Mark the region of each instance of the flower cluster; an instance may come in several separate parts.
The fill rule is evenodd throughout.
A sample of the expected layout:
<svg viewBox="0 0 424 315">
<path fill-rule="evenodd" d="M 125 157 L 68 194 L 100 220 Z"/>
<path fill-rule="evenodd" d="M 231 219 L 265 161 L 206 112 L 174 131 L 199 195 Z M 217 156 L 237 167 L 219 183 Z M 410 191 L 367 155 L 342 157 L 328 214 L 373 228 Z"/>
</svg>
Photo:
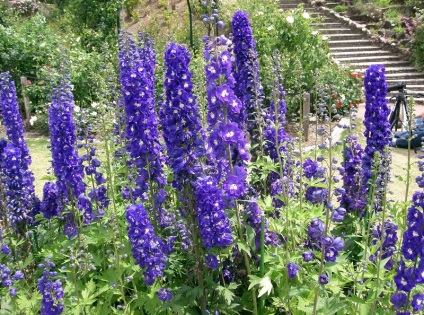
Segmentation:
<svg viewBox="0 0 424 315">
<path fill-rule="evenodd" d="M 17 292 L 17 290 L 14 286 L 15 282 L 16 281 L 24 279 L 24 274 L 21 270 L 16 271 L 13 275 L 11 275 L 11 271 L 6 265 L 2 264 L 0 264 L 0 281 L 1 286 L 9 288 L 9 293 L 11 297 L 12 297 L 16 296 Z"/>
<path fill-rule="evenodd" d="M 393 277 L 398 290 L 398 292 L 392 296 L 391 301 L 394 305 L 395 309 L 398 310 L 408 305 L 412 306 L 414 312 L 420 311 L 423 307 L 424 295 L 421 291 L 412 296 L 412 302 L 408 301 L 408 297 L 416 286 L 424 283 L 424 261 L 422 252 L 424 231 L 423 229 L 424 215 L 422 210 L 424 206 L 424 192 L 416 191 L 413 196 L 413 205 L 408 209 L 407 220 L 407 228 L 403 235 L 403 240 L 401 250 L 403 257 L 399 262 L 396 275 Z M 412 261 L 412 265 L 407 267 L 406 261 Z"/>
<path fill-rule="evenodd" d="M 325 225 L 323 221 L 318 218 L 314 218 L 310 223 L 307 231 L 309 238 L 306 242 L 306 247 L 316 250 L 324 249 L 324 257 L 325 261 L 330 262 L 335 262 L 338 254 L 344 247 L 344 243 L 341 237 L 325 236 Z M 305 261 L 309 261 L 313 258 L 313 254 L 310 252 L 305 252 L 303 255 Z"/>
<path fill-rule="evenodd" d="M 190 175 L 194 175 L 199 172 L 198 160 L 204 153 L 204 134 L 201 123 L 199 113 L 199 107 L 193 94 L 193 90 L 192 75 L 189 70 L 190 55 L 186 47 L 172 43 L 169 44 L 165 53 L 165 60 L 166 72 L 164 84 L 166 98 L 162 105 L 160 115 L 164 138 L 166 143 L 168 155 L 168 163 L 172 168 L 174 175 L 174 185 L 177 189 L 181 189 L 190 179 Z"/>
<path fill-rule="evenodd" d="M 14 203 L 25 203 L 26 211 L 30 216 L 32 218 L 38 213 L 39 201 L 35 195 L 34 184 L 34 177 L 32 172 L 29 168 L 31 161 L 28 148 L 24 136 L 24 131 L 22 119 L 19 113 L 19 102 L 18 104 L 15 85 L 9 73 L 5 72 L 0 74 L 0 111 L 3 117 L 3 123 L 6 129 L 6 133 L 9 140 L 15 148 L 19 150 L 20 154 L 19 161 L 20 159 L 19 169 L 23 190 L 20 197 L 24 197 L 25 200 L 21 200 L 14 198 Z"/>
<path fill-rule="evenodd" d="M 385 68 L 380 65 L 372 65 L 366 72 L 364 81 L 366 100 L 366 104 L 364 124 L 366 129 L 364 135 L 366 138 L 366 146 L 364 152 L 364 157 L 362 166 L 364 174 L 363 177 L 363 184 L 367 187 L 368 183 L 372 176 L 372 162 L 375 154 L 378 150 L 384 162 L 385 158 L 385 147 L 389 146 L 391 129 L 388 119 L 390 110 L 387 104 L 386 96 L 387 94 L 387 86 L 385 78 Z"/>
<path fill-rule="evenodd" d="M 204 54 L 207 64 L 205 67 L 207 91 L 208 108 L 207 121 L 208 119 L 210 133 L 209 142 L 212 152 L 211 157 L 217 169 L 217 179 L 220 181 L 228 172 L 231 169 L 230 164 L 236 164 L 241 165 L 250 158 L 247 148 L 246 134 L 243 130 L 243 122 L 240 114 L 243 110 L 243 105 L 240 99 L 235 95 L 234 90 L 235 80 L 232 73 L 232 57 L 230 53 L 230 49 L 231 41 L 222 35 L 211 40 L 205 38 L 205 46 Z"/>
<path fill-rule="evenodd" d="M 155 220 L 161 223 L 163 212 L 161 206 L 166 197 L 166 193 L 162 188 L 166 184 L 166 180 L 162 166 L 164 161 L 163 150 L 159 137 L 158 128 L 158 120 L 155 108 L 155 76 L 151 75 L 155 65 L 155 53 L 151 46 L 149 41 L 145 41 L 145 45 L 137 49 L 135 42 L 128 33 L 122 32 L 119 38 L 119 56 L 120 78 L 121 85 L 126 118 L 126 128 L 127 150 L 131 159 L 129 163 L 136 171 L 136 176 L 135 180 L 136 188 L 131 190 L 131 195 L 134 201 L 142 196 L 149 191 L 155 195 L 154 200 L 150 200 L 153 212 L 156 215 Z M 139 52 L 143 53 L 142 57 Z"/>
<path fill-rule="evenodd" d="M 243 125 L 247 123 L 247 130 L 252 136 L 257 128 L 257 114 L 261 114 L 263 99 L 264 98 L 262 86 L 260 80 L 258 58 L 256 50 L 256 45 L 249 19 L 248 14 L 242 11 L 237 11 L 234 15 L 232 21 L 232 39 L 234 44 L 235 66 L 235 71 L 234 75 L 236 82 L 234 89 L 235 94 L 241 101 L 244 105 L 240 113 L 241 119 Z"/>
<path fill-rule="evenodd" d="M 226 247 L 233 243 L 233 239 L 231 232 L 231 224 L 224 210 L 222 191 L 218 186 L 216 181 L 213 177 L 207 176 L 199 177 L 195 183 L 195 195 L 197 202 L 197 212 L 200 231 L 202 238 L 203 244 L 208 250 L 214 246 L 221 247 Z"/>
<path fill-rule="evenodd" d="M 309 180 L 311 180 L 317 183 L 325 183 L 325 173 L 326 171 L 324 167 L 319 166 L 319 164 L 308 157 L 303 164 L 303 175 Z M 305 198 L 309 201 L 315 204 L 321 204 L 328 200 L 328 194 L 329 193 L 327 188 L 311 185 L 307 185 L 305 194 Z"/>
<path fill-rule="evenodd" d="M 32 223 L 31 213 L 32 199 L 27 194 L 25 177 L 25 173 L 22 169 L 21 151 L 11 143 L 9 143 L 3 148 L 0 160 L 0 168 L 1 172 L 0 180 L 3 186 L 4 192 L 4 199 L 3 201 L 7 210 L 7 219 L 13 228 L 20 233 L 25 233 L 25 230 L 22 229 L 25 223 Z"/>
<path fill-rule="evenodd" d="M 53 280 L 52 278 L 57 277 L 57 272 L 51 271 L 56 265 L 47 258 L 44 263 L 39 265 L 38 267 L 43 269 L 42 276 L 38 280 L 38 289 L 42 296 L 42 305 L 40 315 L 53 315 L 62 314 L 64 309 L 64 305 L 62 301 L 64 297 L 64 293 L 60 279 Z"/>
<path fill-rule="evenodd" d="M 83 181 L 84 176 L 82 168 L 80 167 L 78 154 L 76 148 L 76 130 L 73 118 L 74 102 L 69 75 L 65 73 L 62 77 L 59 86 L 53 89 L 52 96 L 52 101 L 48 110 L 49 116 L 49 124 L 53 167 L 54 173 L 57 179 L 56 184 L 60 192 L 60 196 L 66 200 L 73 198 L 78 198 L 85 190 L 85 185 Z"/>
<path fill-rule="evenodd" d="M 370 256 L 370 261 L 376 261 L 376 260 L 380 253 L 379 252 L 380 248 L 382 250 L 381 259 L 385 259 L 389 258 L 384 267 L 388 270 L 392 269 L 394 265 L 394 261 L 392 256 L 396 251 L 396 243 L 398 239 L 397 234 L 397 229 L 398 229 L 397 225 L 390 221 L 386 221 L 384 224 L 384 232 L 383 234 L 381 225 L 379 225 L 373 229 L 373 239 L 372 244 L 375 245 L 381 241 L 382 243 L 378 250 Z"/>
<path fill-rule="evenodd" d="M 18 13 L 26 16 L 34 13 L 38 10 L 38 6 L 36 1 L 32 0 L 10 0 L 9 3 L 12 9 Z"/>
<path fill-rule="evenodd" d="M 264 242 L 267 245 L 277 246 L 279 244 L 278 235 L 274 232 L 269 231 L 267 219 L 265 217 L 257 202 L 253 199 L 246 203 L 246 207 L 245 210 L 248 216 L 247 218 L 247 222 L 255 231 L 255 242 L 256 248 L 260 248 L 261 223 L 262 216 L 264 216 L 265 223 L 264 230 L 265 231 Z"/>
<path fill-rule="evenodd" d="M 151 286 L 156 278 L 162 276 L 166 261 L 166 257 L 164 251 L 165 246 L 161 239 L 156 235 L 147 213 L 143 205 L 141 204 L 135 204 L 127 207 L 126 212 L 126 219 L 128 223 L 127 231 L 129 240 L 132 247 L 132 251 L 135 261 L 144 271 L 143 273 L 146 285 Z"/>
<path fill-rule="evenodd" d="M 362 164 L 364 153 L 362 146 L 357 142 L 357 138 L 354 136 L 350 136 L 346 138 L 345 163 L 342 174 L 344 192 L 339 197 L 340 204 L 344 206 L 348 212 L 362 212 L 365 206 L 364 200 L 362 197 L 365 193 L 365 189 L 362 178 L 363 177 Z"/>
</svg>

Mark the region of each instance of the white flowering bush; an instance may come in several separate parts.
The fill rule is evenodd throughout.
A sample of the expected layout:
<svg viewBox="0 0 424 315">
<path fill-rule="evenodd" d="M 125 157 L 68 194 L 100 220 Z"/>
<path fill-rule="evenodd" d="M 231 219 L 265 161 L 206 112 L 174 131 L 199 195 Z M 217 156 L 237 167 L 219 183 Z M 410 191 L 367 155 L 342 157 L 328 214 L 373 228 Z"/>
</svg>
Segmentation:
<svg viewBox="0 0 424 315">
<path fill-rule="evenodd" d="M 21 15 L 27 16 L 32 14 L 36 12 L 38 10 L 38 6 L 36 2 L 32 0 L 11 0 L 10 2 L 9 0 L 10 6 L 13 10 Z"/>
</svg>

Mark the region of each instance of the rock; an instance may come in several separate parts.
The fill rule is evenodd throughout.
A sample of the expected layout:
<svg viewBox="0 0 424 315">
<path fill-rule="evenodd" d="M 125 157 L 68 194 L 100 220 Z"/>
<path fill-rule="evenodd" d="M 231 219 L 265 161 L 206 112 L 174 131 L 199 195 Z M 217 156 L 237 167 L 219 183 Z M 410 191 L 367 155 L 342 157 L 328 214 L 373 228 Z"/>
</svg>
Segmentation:
<svg viewBox="0 0 424 315">
<path fill-rule="evenodd" d="M 384 15 L 383 16 L 383 11 L 381 9 L 373 8 L 368 15 L 369 18 L 373 20 L 378 21 L 382 19 Z"/>
<path fill-rule="evenodd" d="M 316 0 L 314 1 L 316 6 L 324 6 L 326 2 L 326 0 Z"/>
<path fill-rule="evenodd" d="M 386 20 L 383 25 L 383 28 L 386 29 L 391 29 L 395 27 L 395 23 L 393 21 L 387 20 Z"/>
</svg>

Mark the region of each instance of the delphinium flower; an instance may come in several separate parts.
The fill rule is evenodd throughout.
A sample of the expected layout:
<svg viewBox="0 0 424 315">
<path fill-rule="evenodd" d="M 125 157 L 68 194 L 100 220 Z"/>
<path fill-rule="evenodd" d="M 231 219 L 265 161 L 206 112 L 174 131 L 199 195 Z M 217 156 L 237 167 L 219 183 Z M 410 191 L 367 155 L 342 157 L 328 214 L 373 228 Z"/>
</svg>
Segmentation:
<svg viewBox="0 0 424 315">
<path fill-rule="evenodd" d="M 294 279 L 296 276 L 298 272 L 299 268 L 297 265 L 291 262 L 289 262 L 286 267 L 287 267 L 287 273 L 290 279 Z"/>
<path fill-rule="evenodd" d="M 321 166 L 316 162 L 309 158 L 304 160 L 303 166 L 303 174 L 308 180 L 312 180 L 317 181 L 320 183 L 325 183 L 325 172 L 326 172 L 325 168 Z M 311 186 L 308 185 L 305 194 L 305 198 L 309 201 L 315 204 L 321 204 L 328 200 L 328 188 L 323 187 Z"/>
<path fill-rule="evenodd" d="M 17 292 L 17 290 L 14 286 L 16 281 L 18 281 L 24 279 L 24 274 L 22 271 L 18 270 L 12 275 L 12 273 L 10 269 L 5 265 L 4 264 L 0 264 L 0 285 L 6 288 L 9 288 L 9 295 L 12 297 L 16 296 Z"/>
<path fill-rule="evenodd" d="M 148 215 L 143 205 L 141 204 L 134 204 L 127 207 L 126 212 L 126 219 L 128 223 L 127 231 L 129 240 L 132 247 L 132 251 L 135 262 L 137 264 L 143 269 L 144 280 L 147 285 L 151 286 L 154 282 L 156 278 L 162 276 L 166 261 L 166 257 L 164 253 L 165 246 L 161 239 L 155 234 L 154 228 L 151 223 Z"/>
<path fill-rule="evenodd" d="M 159 300 L 164 302 L 167 301 L 171 301 L 172 299 L 173 294 L 172 293 L 170 290 L 164 288 L 160 288 L 156 293 L 157 297 L 158 295 Z"/>
<path fill-rule="evenodd" d="M 109 204 L 109 199 L 107 195 L 106 180 L 102 173 L 99 169 L 101 165 L 100 161 L 96 156 L 96 148 L 94 144 L 95 137 L 92 123 L 88 119 L 95 112 L 97 117 L 96 107 L 97 105 L 92 106 L 92 110 L 84 109 L 80 109 L 76 116 L 77 126 L 77 134 L 79 142 L 77 146 L 79 149 L 84 148 L 86 153 L 79 157 L 79 162 L 82 168 L 89 179 L 89 189 L 88 198 L 84 195 L 80 195 L 78 199 L 79 203 L 84 209 L 84 219 L 85 223 L 89 223 L 91 221 L 104 214 L 104 210 Z M 95 207 L 95 211 L 93 211 L 93 206 Z"/>
<path fill-rule="evenodd" d="M 394 261 L 392 256 L 397 250 L 396 244 L 398 239 L 397 234 L 397 229 L 398 229 L 397 225 L 392 222 L 388 220 L 384 222 L 384 233 L 382 233 L 382 229 L 381 225 L 379 225 L 373 229 L 373 235 L 372 233 L 373 238 L 372 242 L 375 246 L 380 240 L 384 240 L 382 244 L 377 251 L 370 256 L 370 261 L 376 261 L 380 253 L 379 252 L 380 248 L 382 250 L 381 259 L 385 259 L 389 258 L 384 267 L 388 270 L 392 269 L 394 265 Z"/>
<path fill-rule="evenodd" d="M 309 237 L 305 244 L 307 247 L 317 251 L 323 250 L 324 260 L 328 262 L 335 262 L 339 252 L 344 249 L 344 243 L 341 237 L 327 236 L 325 234 L 325 225 L 323 221 L 318 218 L 313 218 L 308 226 L 308 230 L 307 232 Z M 309 261 L 313 258 L 313 254 L 310 252 L 305 252 L 304 259 L 305 261 Z"/>
<path fill-rule="evenodd" d="M 255 231 L 255 244 L 257 249 L 260 248 L 261 219 L 263 215 L 263 210 L 259 206 L 257 202 L 253 198 L 247 202 L 246 201 L 245 211 L 247 215 L 247 219 L 246 221 Z M 264 238 L 264 243 L 267 245 L 277 246 L 279 243 L 278 235 L 274 232 L 269 231 L 268 224 L 268 220 L 264 217 L 265 222 L 264 223 L 264 229 L 265 233 Z"/>
<path fill-rule="evenodd" d="M 249 18 L 247 13 L 242 11 L 237 11 L 234 15 L 232 21 L 232 38 L 234 46 L 235 66 L 234 76 L 236 81 L 234 89 L 235 94 L 241 101 L 244 105 L 240 113 L 242 125 L 247 124 L 247 130 L 250 134 L 252 139 L 258 140 L 254 133 L 258 131 L 258 117 L 262 116 L 263 94 L 263 89 L 260 80 L 258 58 L 256 50 L 256 44 L 250 24 Z"/>
<path fill-rule="evenodd" d="M 60 83 L 52 92 L 52 101 L 48 110 L 49 118 L 49 125 L 51 145 L 53 170 L 56 177 L 56 183 L 59 193 L 59 195 L 62 200 L 61 205 L 65 205 L 67 201 L 73 200 L 72 204 L 76 206 L 77 201 L 81 194 L 84 194 L 86 185 L 83 181 L 84 176 L 83 171 L 80 165 L 76 144 L 76 128 L 73 120 L 74 100 L 69 76 L 65 70 L 60 79 Z M 76 213 L 68 214 L 67 220 L 70 225 L 73 217 L 71 216 L 80 215 Z M 74 216 L 73 220 L 77 220 Z M 69 238 L 71 234 L 67 234 Z"/>
<path fill-rule="evenodd" d="M 202 176 L 204 177 L 199 177 L 195 183 L 195 194 L 199 226 L 203 244 L 208 250 L 215 246 L 218 247 L 226 247 L 232 244 L 233 240 L 230 221 L 224 210 L 224 206 L 222 192 L 221 188 L 219 187 L 215 178 L 210 176 Z"/>
<path fill-rule="evenodd" d="M 20 167 L 24 184 L 23 188 L 25 192 L 21 197 L 23 197 L 27 200 L 14 200 L 18 203 L 22 201 L 28 207 L 27 212 L 31 216 L 27 218 L 32 221 L 34 217 L 39 211 L 39 199 L 35 196 L 34 181 L 34 176 L 29 167 L 31 163 L 31 159 L 28 147 L 24 138 L 24 129 L 22 119 L 19 113 L 19 104 L 17 100 L 16 88 L 11 76 L 8 72 L 0 73 L 0 112 L 3 118 L 3 123 L 5 127 L 7 136 L 10 142 L 19 150 L 21 155 L 20 160 Z"/>
<path fill-rule="evenodd" d="M 121 32 L 119 40 L 119 56 L 120 78 L 121 85 L 126 118 L 126 129 L 127 151 L 130 157 L 129 166 L 136 170 L 135 187 L 131 191 L 132 198 L 135 200 L 150 192 L 150 201 L 154 218 L 156 222 L 161 222 L 163 213 L 162 204 L 165 201 L 166 193 L 162 187 L 166 184 L 166 180 L 163 170 L 164 159 L 158 131 L 158 121 L 155 109 L 155 90 L 153 90 L 155 77 L 150 75 L 151 68 L 155 66 L 155 56 L 154 52 L 150 46 L 146 45 L 140 50 L 146 54 L 141 57 L 134 41 L 128 33 Z"/>
<path fill-rule="evenodd" d="M 42 296 L 41 309 L 40 315 L 51 315 L 62 314 L 64 309 L 64 304 L 62 301 L 65 295 L 62 286 L 60 279 L 53 280 L 59 274 L 51 269 L 55 268 L 55 264 L 47 258 L 44 263 L 39 265 L 39 268 L 43 268 L 42 275 L 38 280 L 38 289 Z"/>
<path fill-rule="evenodd" d="M 205 47 L 204 54 L 207 64 L 205 67 L 208 105 L 208 111 L 207 118 L 210 133 L 209 142 L 212 152 L 211 157 L 217 169 L 217 175 L 219 179 L 231 170 L 231 166 L 236 164 L 241 165 L 250 158 L 247 148 L 246 134 L 243 130 L 240 114 L 243 105 L 239 98 L 234 94 L 234 84 L 235 80 L 232 74 L 232 58 L 229 49 L 231 41 L 222 35 L 213 39 L 205 38 Z"/>
<path fill-rule="evenodd" d="M 25 224 L 33 222 L 30 216 L 32 201 L 27 195 L 25 176 L 25 171 L 22 170 L 22 155 L 20 149 L 9 142 L 4 148 L 0 158 L 0 180 L 2 184 L 4 192 L 4 202 L 6 210 L 3 220 L 5 220 L 14 230 L 16 232 L 22 235 L 25 234 L 26 230 Z"/>
<path fill-rule="evenodd" d="M 55 182 L 46 182 L 43 188 L 43 199 L 41 203 L 41 211 L 46 219 L 49 219 L 55 216 L 59 216 L 63 207 L 61 204 L 62 200 L 61 200 L 59 191 L 57 186 Z"/>
<path fill-rule="evenodd" d="M 406 220 L 407 228 L 403 235 L 401 250 L 402 256 L 398 264 L 396 275 L 394 277 L 394 281 L 398 290 L 391 300 L 397 310 L 407 305 L 412 307 L 415 312 L 422 308 L 422 302 L 423 293 L 418 291 L 413 296 L 412 294 L 417 285 L 424 283 L 424 262 L 422 249 L 424 245 L 423 237 L 424 233 L 423 223 L 424 219 L 423 209 L 424 207 L 424 191 L 416 191 L 413 196 L 412 201 L 413 204 L 409 207 Z M 412 301 L 401 299 L 404 293 L 408 297 L 412 296 Z M 406 307 L 404 311 L 409 311 Z"/>
<path fill-rule="evenodd" d="M 366 129 L 364 135 L 366 138 L 366 144 L 362 166 L 363 170 L 363 184 L 368 188 L 369 182 L 373 175 L 372 169 L 373 161 L 376 152 L 379 152 L 381 157 L 381 164 L 385 165 L 389 162 L 389 158 L 386 153 L 385 148 L 389 146 L 391 130 L 388 118 L 390 111 L 388 106 L 386 97 L 387 93 L 387 86 L 385 78 L 385 68 L 381 65 L 372 65 L 366 71 L 364 83 L 366 99 L 366 104 L 364 124 Z M 377 174 L 377 178 L 376 187 L 384 180 L 384 174 Z M 368 194 L 362 194 L 366 196 Z"/>
<path fill-rule="evenodd" d="M 164 84 L 165 88 L 165 98 L 160 111 L 160 115 L 164 138 L 166 143 L 168 155 L 168 163 L 172 168 L 174 176 L 174 180 L 173 184 L 178 190 L 182 189 L 184 185 L 190 184 L 190 178 L 195 176 L 200 172 L 199 159 L 205 154 L 204 139 L 204 132 L 201 124 L 199 112 L 199 107 L 193 94 L 192 74 L 189 70 L 190 55 L 186 47 L 172 43 L 168 45 L 165 54 L 165 61 L 166 71 Z"/>
<path fill-rule="evenodd" d="M 357 141 L 357 136 L 350 136 L 346 138 L 345 163 L 343 167 L 342 175 L 344 192 L 339 197 L 340 204 L 349 212 L 362 212 L 365 206 L 365 202 L 363 196 L 366 192 L 366 188 L 363 184 L 363 175 L 362 162 L 364 154 L 364 151 L 362 147 Z"/>
</svg>

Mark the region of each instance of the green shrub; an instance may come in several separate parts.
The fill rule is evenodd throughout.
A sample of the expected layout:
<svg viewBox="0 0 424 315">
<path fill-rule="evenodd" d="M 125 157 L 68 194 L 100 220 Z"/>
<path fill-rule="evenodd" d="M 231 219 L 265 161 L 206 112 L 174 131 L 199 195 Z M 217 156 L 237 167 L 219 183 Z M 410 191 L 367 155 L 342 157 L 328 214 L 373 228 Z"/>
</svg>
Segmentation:
<svg viewBox="0 0 424 315">
<path fill-rule="evenodd" d="M 337 5 L 334 7 L 334 11 L 341 13 L 339 12 L 345 12 L 347 11 L 349 7 L 345 5 Z"/>
</svg>

